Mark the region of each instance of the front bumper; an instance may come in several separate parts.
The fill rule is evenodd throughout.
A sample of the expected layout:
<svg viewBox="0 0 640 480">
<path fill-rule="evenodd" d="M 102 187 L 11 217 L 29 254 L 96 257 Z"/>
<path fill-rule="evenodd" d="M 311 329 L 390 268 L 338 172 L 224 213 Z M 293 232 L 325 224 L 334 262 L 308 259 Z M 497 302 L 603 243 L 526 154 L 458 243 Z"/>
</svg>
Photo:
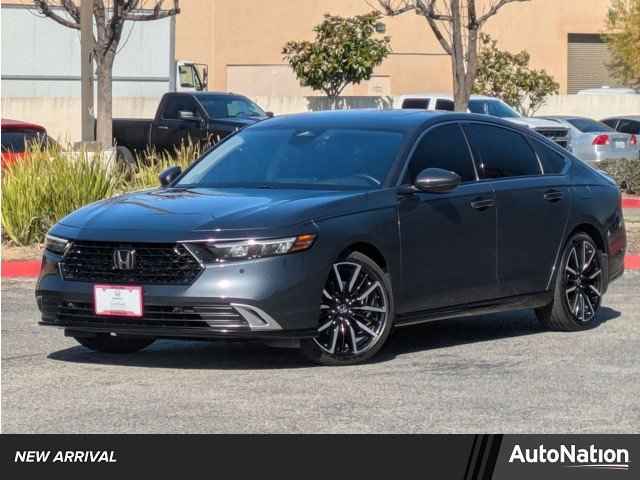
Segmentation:
<svg viewBox="0 0 640 480">
<path fill-rule="evenodd" d="M 207 266 L 191 285 L 142 285 L 144 310 L 142 318 L 99 316 L 94 313 L 93 282 L 66 281 L 62 278 L 59 267 L 60 257 L 49 252 L 44 254 L 42 271 L 36 290 L 36 298 L 42 314 L 41 325 L 59 327 L 76 334 L 105 332 L 126 335 L 137 335 L 158 338 L 212 338 L 251 339 L 311 338 L 315 335 L 318 324 L 322 289 L 327 273 L 312 249 L 306 252 L 242 262 Z"/>
</svg>

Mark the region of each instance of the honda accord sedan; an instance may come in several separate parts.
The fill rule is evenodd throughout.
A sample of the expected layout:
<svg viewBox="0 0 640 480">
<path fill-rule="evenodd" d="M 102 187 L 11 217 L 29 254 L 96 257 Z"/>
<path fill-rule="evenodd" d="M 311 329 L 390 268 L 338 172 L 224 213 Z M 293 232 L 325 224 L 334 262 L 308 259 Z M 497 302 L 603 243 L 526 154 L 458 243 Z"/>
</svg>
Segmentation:
<svg viewBox="0 0 640 480">
<path fill-rule="evenodd" d="M 48 234 L 36 296 L 42 315 L 41 325 L 59 327 L 85 347 L 100 352 L 135 352 L 160 338 L 257 340 L 282 346 L 297 346 L 316 363 L 335 365 L 359 363 L 380 351 L 393 328 L 434 320 L 530 307 L 545 326 L 558 330 L 581 330 L 595 326 L 608 284 L 622 274 L 626 240 L 620 192 L 611 180 L 534 131 L 489 116 L 437 112 L 352 110 L 283 116 L 262 122 L 229 136 L 182 173 L 176 166 L 160 174 L 160 188 L 118 196 L 83 207 L 57 223 Z"/>
</svg>

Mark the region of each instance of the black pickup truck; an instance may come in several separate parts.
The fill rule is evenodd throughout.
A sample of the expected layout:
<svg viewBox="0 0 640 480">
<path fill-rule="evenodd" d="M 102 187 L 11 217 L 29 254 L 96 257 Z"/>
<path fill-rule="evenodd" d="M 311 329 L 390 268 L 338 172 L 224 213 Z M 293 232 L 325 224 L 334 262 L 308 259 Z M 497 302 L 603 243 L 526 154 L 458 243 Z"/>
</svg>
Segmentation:
<svg viewBox="0 0 640 480">
<path fill-rule="evenodd" d="M 141 152 L 150 147 L 160 150 L 171 151 L 190 138 L 192 142 L 206 143 L 218 140 L 237 130 L 272 116 L 272 112 L 265 112 L 248 98 L 238 94 L 213 92 L 188 92 L 184 93 L 167 93 L 162 97 L 154 119 L 113 119 L 113 134 L 119 158 L 127 162 L 133 162 L 134 153 Z"/>
</svg>

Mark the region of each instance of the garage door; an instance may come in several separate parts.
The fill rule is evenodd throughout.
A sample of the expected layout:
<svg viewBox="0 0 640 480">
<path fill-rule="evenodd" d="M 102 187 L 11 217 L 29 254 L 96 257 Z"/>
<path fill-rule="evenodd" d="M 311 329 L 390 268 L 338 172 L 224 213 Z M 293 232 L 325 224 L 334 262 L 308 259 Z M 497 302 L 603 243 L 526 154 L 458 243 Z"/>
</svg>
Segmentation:
<svg viewBox="0 0 640 480">
<path fill-rule="evenodd" d="M 610 61 L 610 57 L 607 46 L 599 34 L 568 34 L 568 84 L 567 89 L 569 94 L 574 94 L 581 90 L 591 88 L 598 88 L 604 86 L 608 86 L 615 87 L 620 85 L 612 78 L 606 66 Z"/>
</svg>

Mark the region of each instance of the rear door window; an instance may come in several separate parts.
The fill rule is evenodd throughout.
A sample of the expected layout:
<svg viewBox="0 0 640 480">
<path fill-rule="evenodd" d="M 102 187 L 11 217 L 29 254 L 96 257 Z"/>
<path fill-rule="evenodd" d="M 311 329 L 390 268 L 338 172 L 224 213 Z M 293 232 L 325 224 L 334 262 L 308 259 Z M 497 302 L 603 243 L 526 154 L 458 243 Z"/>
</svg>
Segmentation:
<svg viewBox="0 0 640 480">
<path fill-rule="evenodd" d="M 540 175 L 541 173 L 537 157 L 527 141 L 522 134 L 509 129 L 490 125 L 471 123 L 464 126 L 465 131 L 471 144 L 479 174 L 481 178 L 490 179 L 525 176 Z"/>
<path fill-rule="evenodd" d="M 553 175 L 562 173 L 567 162 L 567 159 L 562 155 L 537 140 L 532 140 L 532 143 L 540 161 L 545 175 Z"/>
<path fill-rule="evenodd" d="M 405 99 L 402 104 L 401 109 L 420 109 L 427 110 L 429 107 L 430 99 L 419 99 Z"/>
<path fill-rule="evenodd" d="M 635 122 L 637 121 L 623 119 L 620 122 L 617 129 L 619 132 L 631 134 L 640 134 L 640 122 Z"/>
<path fill-rule="evenodd" d="M 454 102 L 450 100 L 446 99 L 437 99 L 435 107 L 436 110 L 453 111 L 454 111 L 455 107 Z"/>
<path fill-rule="evenodd" d="M 457 173 L 461 178 L 463 182 L 474 181 L 476 177 L 471 156 L 466 141 L 459 125 L 452 123 L 435 127 L 427 132 L 418 143 L 410 161 L 404 183 L 413 184 L 418 174 L 426 168 L 439 168 Z"/>
<path fill-rule="evenodd" d="M 616 129 L 617 123 L 618 125 L 618 120 L 616 119 L 606 119 L 601 122 L 603 123 L 614 129 Z"/>
</svg>

